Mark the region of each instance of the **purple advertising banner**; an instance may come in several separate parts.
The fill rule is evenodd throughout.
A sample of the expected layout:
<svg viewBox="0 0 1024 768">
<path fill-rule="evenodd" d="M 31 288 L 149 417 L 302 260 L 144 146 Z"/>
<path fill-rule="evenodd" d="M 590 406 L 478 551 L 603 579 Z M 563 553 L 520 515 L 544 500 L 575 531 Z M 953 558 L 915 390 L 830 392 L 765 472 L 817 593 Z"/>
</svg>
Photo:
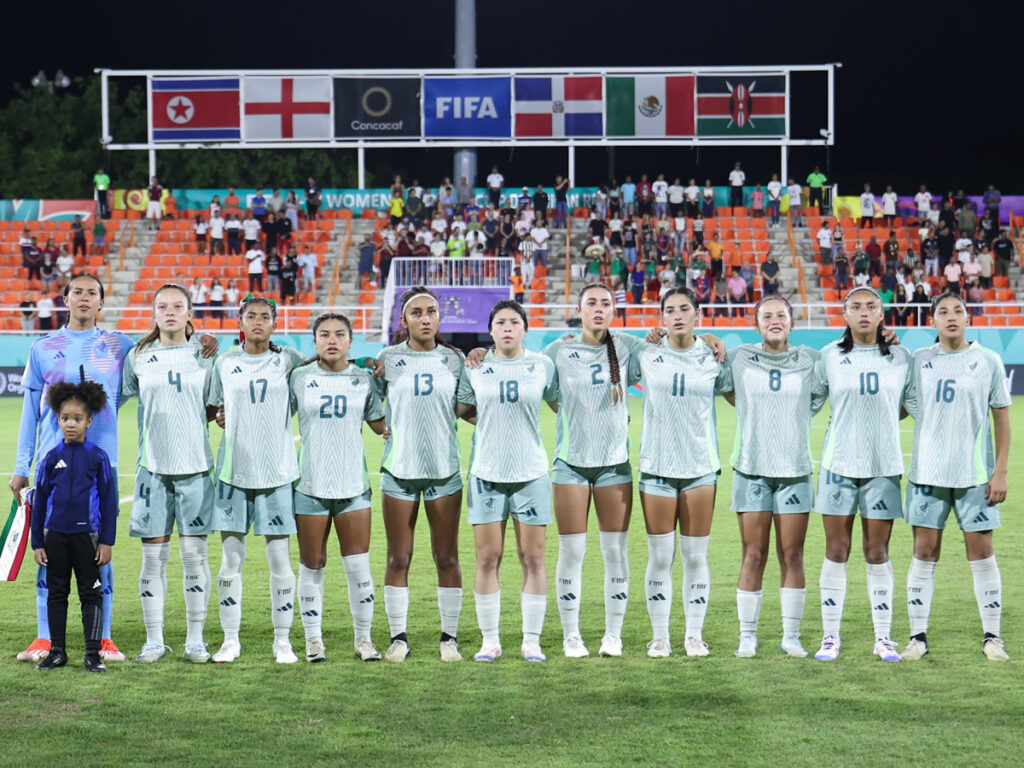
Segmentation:
<svg viewBox="0 0 1024 768">
<path fill-rule="evenodd" d="M 999 212 L 999 222 L 1004 225 L 1008 224 L 1011 211 L 1019 217 L 1024 211 L 1024 196 L 1018 195 L 1002 195 Z M 913 196 L 900 195 L 897 204 L 897 215 L 917 219 L 917 207 Z M 982 196 L 968 195 L 966 199 L 973 203 L 979 221 L 985 210 Z M 935 197 L 932 202 L 933 209 L 941 210 L 943 198 Z M 880 207 L 881 197 L 876 194 L 876 205 Z"/>
<path fill-rule="evenodd" d="M 453 286 L 431 286 L 432 290 L 439 296 L 441 321 L 440 330 L 441 334 L 462 333 L 489 333 L 488 320 L 491 309 L 498 301 L 511 298 L 510 286 L 467 287 Z M 399 329 L 400 303 L 396 300 L 392 326 L 393 331 Z"/>
</svg>

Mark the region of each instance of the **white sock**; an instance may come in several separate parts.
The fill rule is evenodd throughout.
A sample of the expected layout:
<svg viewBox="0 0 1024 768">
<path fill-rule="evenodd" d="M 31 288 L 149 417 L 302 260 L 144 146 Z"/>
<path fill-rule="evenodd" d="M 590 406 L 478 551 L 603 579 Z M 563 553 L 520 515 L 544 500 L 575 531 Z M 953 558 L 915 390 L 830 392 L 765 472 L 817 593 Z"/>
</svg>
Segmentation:
<svg viewBox="0 0 1024 768">
<path fill-rule="evenodd" d="M 164 646 L 163 629 L 166 587 L 166 573 L 170 550 L 170 542 L 152 543 L 142 542 L 142 565 L 139 580 L 139 592 L 141 601 L 143 620 L 147 635 L 146 643 Z"/>
<path fill-rule="evenodd" d="M 210 576 L 208 556 L 208 542 L 206 536 L 183 536 L 179 538 L 181 560 L 183 568 L 183 588 L 187 627 L 186 643 L 202 643 L 204 626 L 207 614 L 210 591 Z"/>
<path fill-rule="evenodd" d="M 801 623 L 805 605 L 806 589 L 786 588 L 780 588 L 780 600 L 783 636 L 799 635 Z"/>
<path fill-rule="evenodd" d="M 680 536 L 679 548 L 684 570 L 682 588 L 685 611 L 686 636 L 702 639 L 702 630 L 707 610 L 710 593 L 710 571 L 708 561 L 708 552 L 709 536 L 698 537 Z"/>
<path fill-rule="evenodd" d="M 385 612 L 388 620 L 391 639 L 406 632 L 409 600 L 409 587 L 397 587 L 384 585 Z"/>
<path fill-rule="evenodd" d="M 934 588 L 936 562 L 923 561 L 913 557 L 907 579 L 907 608 L 911 636 L 927 632 L 930 611 Z"/>
<path fill-rule="evenodd" d="M 463 592 L 461 587 L 437 587 L 438 606 L 441 620 L 441 632 L 454 638 L 457 637 L 462 605 Z"/>
<path fill-rule="evenodd" d="M 1001 575 L 994 555 L 987 558 L 970 562 L 973 578 L 975 594 L 984 633 L 1000 636 L 1001 616 Z"/>
<path fill-rule="evenodd" d="M 846 563 L 835 562 L 826 558 L 823 562 L 820 574 L 819 581 L 823 634 L 839 637 L 847 585 Z"/>
<path fill-rule="evenodd" d="M 297 597 L 301 621 L 306 639 L 318 639 L 322 638 L 323 587 L 325 568 L 311 569 L 300 563 L 298 570 Z"/>
<path fill-rule="evenodd" d="M 737 589 L 736 598 L 738 615 L 741 633 L 757 633 L 763 590 L 751 591 Z"/>
<path fill-rule="evenodd" d="M 671 607 L 673 596 L 672 567 L 675 555 L 675 531 L 662 535 L 647 534 L 649 558 L 645 576 L 645 592 L 647 608 L 651 624 L 653 639 L 668 639 Z"/>
<path fill-rule="evenodd" d="M 522 630 L 523 634 L 523 643 L 539 643 L 546 612 L 547 594 L 534 594 L 522 592 L 521 597 Z"/>
<path fill-rule="evenodd" d="M 352 615 L 354 638 L 366 637 L 370 636 L 374 611 L 374 586 L 368 552 L 342 557 L 343 566 L 346 577 L 350 610 Z"/>
<path fill-rule="evenodd" d="M 564 636 L 579 634 L 579 611 L 582 582 L 582 565 L 586 550 L 587 533 L 579 534 L 560 535 L 555 575 L 559 614 Z"/>
<path fill-rule="evenodd" d="M 890 561 L 878 564 L 866 563 L 867 584 L 872 614 L 872 618 L 876 639 L 891 637 L 892 613 L 892 602 L 894 586 L 894 580 L 893 567 Z"/>
<path fill-rule="evenodd" d="M 482 594 L 474 591 L 475 604 L 478 624 L 482 635 L 483 645 L 488 646 L 500 645 L 500 630 L 501 595 L 500 589 L 493 594 Z"/>
<path fill-rule="evenodd" d="M 219 616 L 225 642 L 233 640 L 238 643 L 241 618 L 242 588 L 242 568 L 246 554 L 246 540 L 243 535 L 227 534 L 222 537 L 222 553 L 218 579 Z"/>
<path fill-rule="evenodd" d="M 628 602 L 630 572 L 628 558 L 628 532 L 610 532 L 600 531 L 599 536 L 605 571 L 604 587 L 605 599 L 605 634 L 621 638 L 623 624 Z"/>
<path fill-rule="evenodd" d="M 275 640 L 288 640 L 294 612 L 295 575 L 291 567 L 289 549 L 289 540 L 287 536 L 266 538 L 266 552 L 268 564 L 270 568 L 270 586 L 273 628 Z"/>
</svg>

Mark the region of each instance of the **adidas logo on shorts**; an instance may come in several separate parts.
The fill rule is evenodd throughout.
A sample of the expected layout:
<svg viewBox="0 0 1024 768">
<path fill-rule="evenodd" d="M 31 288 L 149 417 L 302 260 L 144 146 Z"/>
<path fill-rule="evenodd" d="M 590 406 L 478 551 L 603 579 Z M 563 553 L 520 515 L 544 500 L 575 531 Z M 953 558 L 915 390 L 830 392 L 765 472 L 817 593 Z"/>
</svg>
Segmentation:
<svg viewBox="0 0 1024 768">
<path fill-rule="evenodd" d="M 884 501 L 879 501 L 871 507 L 872 511 L 888 511 L 888 507 Z"/>
<path fill-rule="evenodd" d="M 792 494 L 785 500 L 784 504 L 787 506 L 800 505 L 800 498 L 796 494 Z"/>
<path fill-rule="evenodd" d="M 269 525 L 279 526 L 283 526 L 283 520 L 280 516 L 276 516 L 269 521 Z"/>
</svg>

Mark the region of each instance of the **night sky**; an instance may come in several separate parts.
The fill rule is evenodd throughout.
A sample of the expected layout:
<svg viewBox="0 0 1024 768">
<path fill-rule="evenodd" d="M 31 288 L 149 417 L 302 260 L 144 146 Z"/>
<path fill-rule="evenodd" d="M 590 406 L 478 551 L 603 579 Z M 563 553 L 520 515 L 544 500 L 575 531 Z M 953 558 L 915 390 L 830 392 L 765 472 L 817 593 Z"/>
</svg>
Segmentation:
<svg viewBox="0 0 1024 768">
<path fill-rule="evenodd" d="M 499 2 L 480 0 L 477 11 L 478 66 L 636 66 L 765 65 L 843 63 L 837 79 L 837 145 L 827 154 L 824 148 L 794 148 L 790 155 L 790 171 L 801 178 L 817 163 L 850 195 L 868 180 L 879 190 L 889 182 L 902 194 L 911 194 L 922 181 L 935 193 L 960 187 L 977 194 L 990 182 L 1006 193 L 1024 193 L 1024 151 L 1021 147 L 1022 87 L 1020 48 L 1024 3 L 879 3 L 595 2 Z M 18 3 L 6 10 L 2 99 L 10 98 L 15 81 L 26 84 L 39 69 L 86 77 L 95 68 L 272 68 L 449 67 L 453 65 L 454 2 L 336 2 L 327 10 L 308 11 L 319 4 L 249 2 L 242 3 L 80 3 L 55 9 L 39 3 Z M 750 182 L 765 180 L 778 164 L 778 149 L 617 149 L 614 170 L 621 179 L 626 172 L 708 177 L 722 185 L 733 161 L 742 159 Z M 564 150 L 480 150 L 480 171 L 499 163 L 509 184 L 536 184 L 564 171 Z M 433 184 L 432 174 L 451 173 L 450 150 L 369 152 L 368 163 L 378 173 L 386 163 Z M 808 137 L 824 126 L 824 79 L 800 85 L 812 109 L 800 109 L 795 81 L 793 128 Z M 577 150 L 577 185 L 606 182 L 610 162 L 604 149 Z"/>
</svg>

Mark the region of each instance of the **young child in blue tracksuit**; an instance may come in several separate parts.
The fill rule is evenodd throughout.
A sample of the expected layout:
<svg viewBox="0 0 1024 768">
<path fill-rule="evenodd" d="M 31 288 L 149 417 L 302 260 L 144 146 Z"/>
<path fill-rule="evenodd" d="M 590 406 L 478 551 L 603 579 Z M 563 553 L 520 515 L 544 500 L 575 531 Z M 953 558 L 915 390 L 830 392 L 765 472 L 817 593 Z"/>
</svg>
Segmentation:
<svg viewBox="0 0 1024 768">
<path fill-rule="evenodd" d="M 31 518 L 31 543 L 37 564 L 48 567 L 49 594 L 47 606 L 51 637 L 51 651 L 36 667 L 41 670 L 52 670 L 66 665 L 68 660 L 65 648 L 68 601 L 72 569 L 75 574 L 81 606 L 86 650 L 84 665 L 88 671 L 101 672 L 106 669 L 99 655 L 102 630 L 102 603 L 99 568 L 111 560 L 111 548 L 115 541 L 118 506 L 117 481 L 106 453 L 84 437 L 94 414 L 104 409 L 107 397 L 101 385 L 86 381 L 80 384 L 59 382 L 49 386 L 46 400 L 57 417 L 65 441 L 48 453 L 39 466 Z"/>
</svg>

